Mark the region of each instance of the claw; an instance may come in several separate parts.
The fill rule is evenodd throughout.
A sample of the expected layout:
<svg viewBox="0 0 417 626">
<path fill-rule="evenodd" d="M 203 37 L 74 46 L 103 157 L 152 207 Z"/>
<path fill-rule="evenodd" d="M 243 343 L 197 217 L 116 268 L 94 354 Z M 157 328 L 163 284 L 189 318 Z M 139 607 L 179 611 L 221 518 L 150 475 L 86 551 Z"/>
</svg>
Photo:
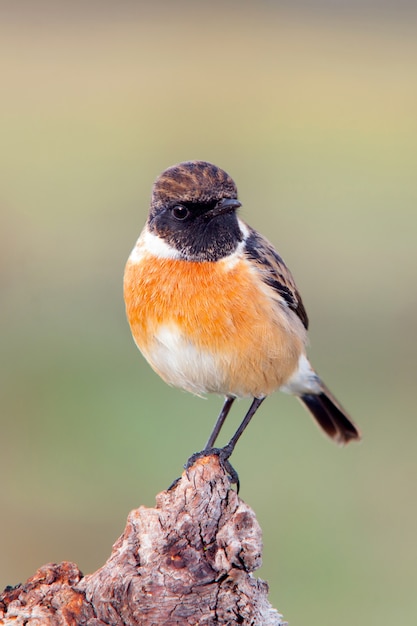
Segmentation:
<svg viewBox="0 0 417 626">
<path fill-rule="evenodd" d="M 239 475 L 228 460 L 233 450 L 231 446 L 227 445 L 223 448 L 209 448 L 193 454 L 188 460 L 184 467 L 186 471 L 199 459 L 208 456 L 214 455 L 218 456 L 221 466 L 227 474 L 232 484 L 236 484 L 236 489 L 238 494 L 240 487 Z"/>
<path fill-rule="evenodd" d="M 169 491 L 175 488 L 178 483 L 181 479 L 181 477 L 178 477 L 173 481 L 167 489 L 166 491 Z"/>
</svg>

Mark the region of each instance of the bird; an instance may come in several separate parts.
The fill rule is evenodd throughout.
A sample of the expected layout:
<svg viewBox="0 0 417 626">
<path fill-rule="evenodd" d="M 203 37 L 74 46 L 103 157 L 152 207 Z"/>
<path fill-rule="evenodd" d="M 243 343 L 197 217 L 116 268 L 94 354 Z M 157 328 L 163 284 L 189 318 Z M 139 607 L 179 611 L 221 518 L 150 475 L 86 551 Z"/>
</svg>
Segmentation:
<svg viewBox="0 0 417 626">
<path fill-rule="evenodd" d="M 168 384 L 200 396 L 213 393 L 224 397 L 223 407 L 201 454 L 209 454 L 211 450 L 221 451 L 223 462 L 229 459 L 239 439 L 265 398 L 278 390 L 294 395 L 307 408 L 323 431 L 339 445 L 362 438 L 359 429 L 310 364 L 306 351 L 309 320 L 291 272 L 271 243 L 239 217 L 238 210 L 241 206 L 235 181 L 224 170 L 209 162 L 194 160 L 168 167 L 154 182 L 147 221 L 128 259 L 124 274 L 124 297 L 127 317 L 135 343 L 154 371 Z M 238 398 L 251 398 L 251 403 L 239 427 L 224 448 L 213 448 L 233 403 Z"/>
</svg>

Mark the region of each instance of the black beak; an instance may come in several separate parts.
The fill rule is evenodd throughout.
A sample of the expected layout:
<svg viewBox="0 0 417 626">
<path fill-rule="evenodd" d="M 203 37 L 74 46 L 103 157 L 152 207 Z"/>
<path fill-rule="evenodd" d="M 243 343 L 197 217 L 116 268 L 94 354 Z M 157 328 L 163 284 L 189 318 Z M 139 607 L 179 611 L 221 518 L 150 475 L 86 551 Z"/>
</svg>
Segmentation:
<svg viewBox="0 0 417 626">
<path fill-rule="evenodd" d="M 210 210 L 205 213 L 205 217 L 209 217 L 210 218 L 218 216 L 224 214 L 234 212 L 238 208 L 243 205 L 236 199 L 223 198 L 217 202 L 214 208 Z"/>
</svg>

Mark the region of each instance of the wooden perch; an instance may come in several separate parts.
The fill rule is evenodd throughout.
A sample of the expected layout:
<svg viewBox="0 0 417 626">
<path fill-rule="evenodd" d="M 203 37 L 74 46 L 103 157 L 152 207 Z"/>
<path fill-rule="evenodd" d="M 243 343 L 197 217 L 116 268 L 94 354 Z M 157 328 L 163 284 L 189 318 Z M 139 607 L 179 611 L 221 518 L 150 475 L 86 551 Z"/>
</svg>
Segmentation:
<svg viewBox="0 0 417 626">
<path fill-rule="evenodd" d="M 0 597 L 0 625 L 61 626 L 205 625 L 219 624 L 223 625 L 242 624 L 265 626 L 284 626 L 281 616 L 269 603 L 267 597 L 268 585 L 251 574 L 261 565 L 261 530 L 253 512 L 231 487 L 230 479 L 220 464 L 217 455 L 197 459 L 173 487 L 157 495 L 155 508 L 140 507 L 129 514 L 125 530 L 113 547 L 112 554 L 104 566 L 91 575 L 83 576 L 76 565 L 68 562 L 44 565 L 24 584 L 7 588 Z"/>
</svg>

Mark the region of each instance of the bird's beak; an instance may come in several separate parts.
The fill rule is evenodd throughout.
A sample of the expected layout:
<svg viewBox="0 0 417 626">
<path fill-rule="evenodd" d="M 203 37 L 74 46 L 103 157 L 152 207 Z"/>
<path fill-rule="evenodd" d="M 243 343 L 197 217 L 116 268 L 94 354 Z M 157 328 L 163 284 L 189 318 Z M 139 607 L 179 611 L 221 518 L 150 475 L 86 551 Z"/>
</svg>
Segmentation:
<svg viewBox="0 0 417 626">
<path fill-rule="evenodd" d="M 210 210 L 205 213 L 205 217 L 209 217 L 210 218 L 218 216 L 226 213 L 230 213 L 234 211 L 241 206 L 241 202 L 236 199 L 222 198 L 224 199 L 219 200 L 213 209 Z"/>
</svg>

